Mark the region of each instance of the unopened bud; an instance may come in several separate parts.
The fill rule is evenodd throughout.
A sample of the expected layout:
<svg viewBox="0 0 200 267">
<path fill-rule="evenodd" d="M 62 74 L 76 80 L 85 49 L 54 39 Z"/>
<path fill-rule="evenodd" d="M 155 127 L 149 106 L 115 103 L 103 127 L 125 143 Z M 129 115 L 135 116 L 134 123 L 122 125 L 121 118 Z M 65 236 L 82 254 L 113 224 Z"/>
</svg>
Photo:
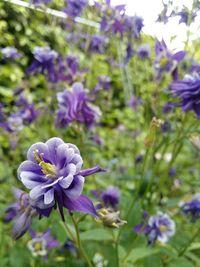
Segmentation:
<svg viewBox="0 0 200 267">
<path fill-rule="evenodd" d="M 114 211 L 111 209 L 102 208 L 98 210 L 97 209 L 98 216 L 99 214 L 99 219 L 97 219 L 97 221 L 102 223 L 106 226 L 114 228 L 118 228 L 128 222 L 121 220 L 120 215 L 120 211 Z"/>
<path fill-rule="evenodd" d="M 191 135 L 190 138 L 189 138 L 193 145 L 199 150 L 200 150 L 200 137 L 193 135 Z"/>
</svg>

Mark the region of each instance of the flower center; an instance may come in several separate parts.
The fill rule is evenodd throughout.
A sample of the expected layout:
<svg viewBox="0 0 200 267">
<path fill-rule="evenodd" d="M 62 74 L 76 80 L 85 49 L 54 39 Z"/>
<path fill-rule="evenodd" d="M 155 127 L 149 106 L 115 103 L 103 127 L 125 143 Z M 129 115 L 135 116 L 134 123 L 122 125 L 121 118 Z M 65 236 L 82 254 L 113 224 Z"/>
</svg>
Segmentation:
<svg viewBox="0 0 200 267">
<path fill-rule="evenodd" d="M 169 61 L 167 57 L 165 57 L 161 59 L 160 62 L 161 67 L 165 67 L 168 63 Z"/>
<path fill-rule="evenodd" d="M 39 156 L 38 153 L 40 151 L 36 150 L 34 152 L 34 157 L 41 167 L 42 168 L 42 172 L 46 175 L 46 177 L 50 178 L 54 178 L 55 177 L 57 173 L 56 166 L 52 164 L 45 162 L 43 158 L 44 154 L 42 152 Z"/>
<path fill-rule="evenodd" d="M 162 233 L 167 231 L 168 229 L 169 228 L 165 225 L 161 225 L 159 228 L 160 232 L 162 232 Z"/>
</svg>

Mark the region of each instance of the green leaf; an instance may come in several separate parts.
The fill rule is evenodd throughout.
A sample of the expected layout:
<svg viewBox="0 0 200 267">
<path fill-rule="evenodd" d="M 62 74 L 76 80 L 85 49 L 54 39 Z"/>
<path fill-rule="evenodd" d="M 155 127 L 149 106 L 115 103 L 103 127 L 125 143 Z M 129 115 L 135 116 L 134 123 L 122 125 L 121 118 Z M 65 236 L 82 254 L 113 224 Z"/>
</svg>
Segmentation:
<svg viewBox="0 0 200 267">
<path fill-rule="evenodd" d="M 139 260 L 151 255 L 159 253 L 161 251 L 158 249 L 149 248 L 145 247 L 141 247 L 143 248 L 134 248 L 129 255 L 126 260 L 127 261 L 131 261 L 133 263 L 137 262 Z"/>
<path fill-rule="evenodd" d="M 92 229 L 94 230 L 90 230 L 85 232 L 80 235 L 82 241 L 83 240 L 87 240 L 102 241 L 102 240 L 104 241 L 108 241 L 113 239 L 112 234 L 113 233 L 108 230 L 104 229 Z"/>
<path fill-rule="evenodd" d="M 169 267 L 181 267 L 179 266 L 184 267 L 194 267 L 194 266 L 191 262 L 184 258 L 180 258 L 180 259 L 175 260 L 171 262 L 166 266 Z"/>
</svg>

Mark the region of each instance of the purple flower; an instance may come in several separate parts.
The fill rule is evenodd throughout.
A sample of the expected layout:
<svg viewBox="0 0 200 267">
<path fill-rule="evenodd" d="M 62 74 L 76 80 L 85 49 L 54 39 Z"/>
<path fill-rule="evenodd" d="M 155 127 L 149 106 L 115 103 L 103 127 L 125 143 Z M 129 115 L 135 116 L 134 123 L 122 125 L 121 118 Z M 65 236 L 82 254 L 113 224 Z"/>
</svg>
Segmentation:
<svg viewBox="0 0 200 267">
<path fill-rule="evenodd" d="M 128 104 L 135 112 L 137 110 L 138 104 L 139 106 L 142 102 L 141 98 L 137 98 L 134 96 L 132 96 Z"/>
<path fill-rule="evenodd" d="M 170 168 L 168 173 L 170 177 L 171 176 L 172 177 L 176 175 L 176 168 Z"/>
<path fill-rule="evenodd" d="M 175 16 L 179 16 L 180 17 L 179 24 L 181 23 L 185 23 L 187 25 L 191 24 L 192 20 L 193 22 L 195 18 L 197 15 L 195 10 L 193 13 L 193 10 L 191 15 L 190 12 L 188 9 L 184 8 L 184 9 L 176 14 L 175 15 Z M 190 19 L 190 15 L 191 17 L 191 22 Z"/>
<path fill-rule="evenodd" d="M 94 35 L 93 35 L 90 42 L 89 47 L 89 52 L 94 53 L 103 54 L 104 52 L 105 46 L 107 42 L 106 38 L 104 36 Z"/>
<path fill-rule="evenodd" d="M 125 22 L 124 18 L 125 12 L 125 5 L 118 5 L 114 7 L 112 6 L 109 0 L 107 0 L 106 3 L 107 4 L 101 4 L 96 2 L 96 7 L 100 9 L 102 20 L 101 18 L 100 27 L 101 31 L 106 32 L 111 32 L 116 34 L 118 33 L 122 36 L 125 30 Z"/>
<path fill-rule="evenodd" d="M 110 89 L 111 81 L 110 77 L 102 75 L 98 77 L 98 82 L 93 90 L 94 95 L 95 94 L 102 89 L 104 89 L 108 91 Z"/>
<path fill-rule="evenodd" d="M 27 245 L 33 256 L 43 256 L 46 258 L 50 250 L 52 250 L 52 249 L 60 246 L 59 242 L 51 236 L 51 232 L 49 228 L 48 230 L 43 233 L 36 233 L 35 231 L 31 230 L 30 229 L 30 234 L 32 238 L 28 243 Z"/>
<path fill-rule="evenodd" d="M 161 78 L 163 73 L 167 72 L 171 73 L 175 81 L 176 78 L 177 79 L 178 74 L 177 71 L 177 65 L 184 57 L 186 53 L 185 51 L 180 51 L 174 54 L 171 53 L 168 49 L 166 44 L 163 39 L 161 42 L 156 42 L 155 49 L 156 55 L 156 59 L 154 63 L 156 74 L 157 79 L 159 79 Z"/>
<path fill-rule="evenodd" d="M 79 121 L 77 122 L 83 123 L 88 127 L 89 127 L 93 126 L 95 122 L 99 119 L 100 113 L 99 109 L 91 104 L 87 95 L 81 83 L 74 83 L 72 86 L 73 91 L 71 93 L 68 89 L 63 92 L 57 94 L 58 104 L 58 106 L 56 122 L 57 127 L 65 127 L 67 126 L 74 121 Z"/>
<path fill-rule="evenodd" d="M 144 217 L 146 218 L 143 218 L 142 224 L 138 225 L 134 228 L 135 231 L 139 233 L 142 232 L 147 236 L 148 236 L 149 243 L 151 244 L 158 240 L 159 241 L 162 243 L 164 243 L 168 242 L 169 238 L 173 236 L 175 233 L 175 223 L 167 214 L 160 212 L 156 212 L 158 213 L 154 216 L 149 217 L 147 224 L 146 223 L 147 216 Z"/>
<path fill-rule="evenodd" d="M 39 73 L 46 74 L 51 82 L 56 82 L 57 76 L 55 69 L 54 63 L 58 56 L 58 53 L 53 50 L 50 49 L 50 47 L 37 47 L 39 46 L 35 47 L 33 53 L 34 57 L 34 61 L 33 62 L 27 70 L 27 74 L 35 73 Z"/>
<path fill-rule="evenodd" d="M 0 50 L 2 54 L 4 59 L 6 60 L 7 59 L 16 59 L 21 57 L 21 55 L 16 48 L 12 47 L 7 47 L 3 48 Z"/>
<path fill-rule="evenodd" d="M 53 0 L 30 0 L 30 2 L 36 5 L 45 4 L 47 4 L 51 2 Z"/>
<path fill-rule="evenodd" d="M 9 222 L 13 220 L 14 220 L 14 225 L 12 231 L 12 235 L 14 239 L 18 239 L 25 234 L 28 230 L 31 224 L 32 220 L 33 217 L 37 215 L 37 214 L 36 210 L 32 207 L 32 202 L 28 194 L 23 191 L 16 188 L 15 189 L 14 187 L 13 192 L 17 201 L 9 206 L 6 210 L 6 214 L 4 220 L 5 222 Z"/>
<path fill-rule="evenodd" d="M 82 11 L 85 9 L 88 4 L 88 0 L 69 0 L 65 1 L 67 2 L 67 8 L 64 9 L 64 11 L 69 17 L 74 18 L 81 15 Z"/>
<path fill-rule="evenodd" d="M 139 38 L 140 34 L 141 31 L 144 25 L 143 22 L 143 18 L 139 17 L 140 16 L 135 16 L 131 17 L 127 16 L 126 19 L 126 31 L 134 38 Z"/>
<path fill-rule="evenodd" d="M 34 206 L 39 212 L 41 214 L 45 216 L 49 216 L 53 207 L 58 207 L 63 220 L 64 220 L 63 207 L 67 208 L 71 212 L 76 211 L 80 211 L 96 216 L 96 212 L 91 201 L 85 196 L 81 195 L 85 179 L 84 177 L 101 171 L 103 170 L 98 166 L 81 171 L 81 169 L 83 162 L 82 158 L 78 149 L 75 145 L 68 143 L 64 143 L 64 141 L 55 137 L 50 139 L 45 143 L 40 142 L 32 145 L 27 152 L 27 160 L 20 165 L 18 169 L 18 176 L 21 181 L 30 190 L 30 199 L 34 202 Z"/>
<path fill-rule="evenodd" d="M 186 202 L 182 202 L 181 201 L 180 206 L 184 214 L 192 216 L 191 217 L 193 222 L 197 220 L 200 216 L 200 194 L 198 193 L 196 194 L 195 194 L 191 200 Z"/>
<path fill-rule="evenodd" d="M 170 102 L 167 102 L 164 106 L 162 112 L 163 110 L 164 115 L 165 114 L 172 112 L 174 110 L 175 104 Z"/>
<path fill-rule="evenodd" d="M 120 192 L 118 188 L 117 187 L 109 186 L 106 190 L 101 192 L 102 191 L 91 190 L 92 194 L 99 200 L 104 207 L 116 209 L 119 203 L 120 196 Z"/>
<path fill-rule="evenodd" d="M 200 76 L 196 73 L 192 74 L 194 75 L 186 75 L 184 79 L 182 80 L 174 81 L 170 84 L 169 88 L 172 92 L 174 96 L 178 96 L 180 100 L 180 106 L 182 106 L 182 110 L 185 112 L 192 110 L 196 113 L 197 117 L 200 118 Z"/>
<path fill-rule="evenodd" d="M 142 59 L 149 58 L 150 56 L 150 46 L 148 44 L 144 44 L 142 45 L 138 48 L 137 53 L 138 57 L 140 57 Z"/>
</svg>

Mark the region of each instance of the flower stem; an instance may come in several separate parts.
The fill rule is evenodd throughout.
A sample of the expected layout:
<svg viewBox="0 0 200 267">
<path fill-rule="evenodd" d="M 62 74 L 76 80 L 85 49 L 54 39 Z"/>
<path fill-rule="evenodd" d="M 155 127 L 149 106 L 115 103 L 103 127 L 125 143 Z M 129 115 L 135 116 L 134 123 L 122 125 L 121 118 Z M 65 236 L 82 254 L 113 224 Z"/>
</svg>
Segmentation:
<svg viewBox="0 0 200 267">
<path fill-rule="evenodd" d="M 75 231 L 76 231 L 77 243 L 78 249 L 81 255 L 83 256 L 89 267 L 93 267 L 93 265 L 88 256 L 86 252 L 83 248 L 82 244 L 81 243 L 79 231 L 77 222 L 76 221 L 72 214 L 71 213 L 71 218 L 74 225 Z"/>
<path fill-rule="evenodd" d="M 179 257 L 183 256 L 185 252 L 186 252 L 188 248 L 196 238 L 198 235 L 199 237 L 200 227 L 198 227 L 197 230 L 192 237 L 185 247 L 181 250 L 178 254 Z"/>
</svg>

